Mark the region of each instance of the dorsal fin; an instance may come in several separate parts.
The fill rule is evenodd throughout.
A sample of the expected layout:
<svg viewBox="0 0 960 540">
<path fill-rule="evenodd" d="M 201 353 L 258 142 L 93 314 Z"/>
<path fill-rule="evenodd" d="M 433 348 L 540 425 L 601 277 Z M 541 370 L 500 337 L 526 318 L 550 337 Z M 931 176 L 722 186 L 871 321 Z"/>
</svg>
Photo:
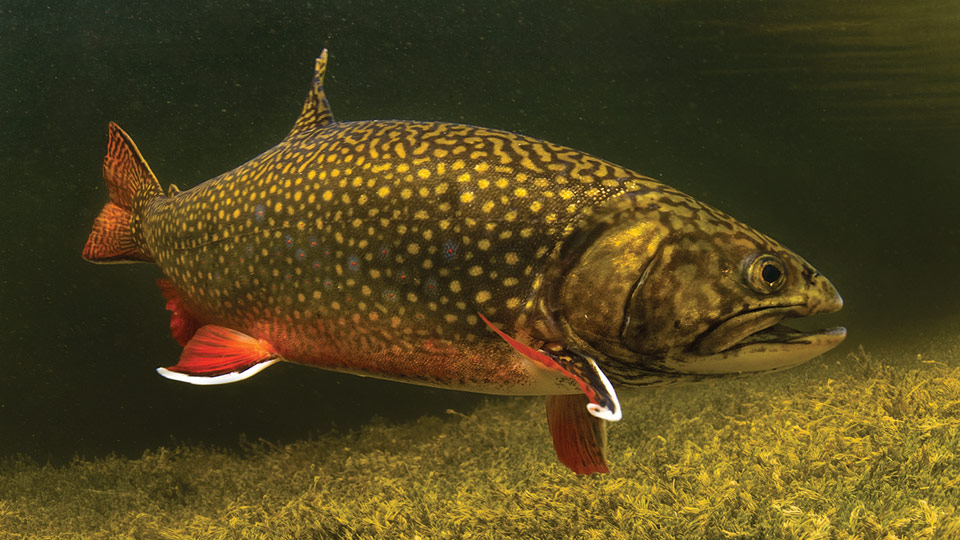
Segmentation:
<svg viewBox="0 0 960 540">
<path fill-rule="evenodd" d="M 333 116 L 323 87 L 323 83 L 326 69 L 328 54 L 325 48 L 316 60 L 314 76 L 311 87 L 300 114 L 293 128 L 287 138 L 295 137 L 300 133 L 324 127 L 334 122 Z"/>
</svg>

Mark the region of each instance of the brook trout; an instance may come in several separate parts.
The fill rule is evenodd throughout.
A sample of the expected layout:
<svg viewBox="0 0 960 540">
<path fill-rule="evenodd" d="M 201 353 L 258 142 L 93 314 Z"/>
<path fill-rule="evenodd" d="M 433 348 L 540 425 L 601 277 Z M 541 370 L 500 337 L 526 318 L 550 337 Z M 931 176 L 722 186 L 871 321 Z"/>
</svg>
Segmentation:
<svg viewBox="0 0 960 540">
<path fill-rule="evenodd" d="M 172 336 L 184 347 L 178 363 L 158 370 L 165 377 L 198 385 L 242 381 L 278 360 L 417 384 L 497 394 L 547 395 L 547 420 L 560 461 L 577 473 L 607 472 L 604 423 L 622 418 L 615 388 L 781 369 L 799 364 L 836 346 L 846 337 L 843 327 L 804 333 L 779 324 L 781 320 L 840 310 L 843 301 L 831 283 L 804 260 L 774 240 L 679 191 L 617 165 L 564 146 L 505 131 L 450 123 L 402 121 L 335 122 L 323 87 L 327 51 L 317 59 L 312 87 L 292 131 L 277 145 L 236 168 L 182 193 L 172 184 L 166 195 L 131 138 L 112 122 L 103 172 L 111 198 L 97 218 L 82 255 L 91 262 L 155 261 L 166 277 L 158 281 L 170 311 Z"/>
</svg>

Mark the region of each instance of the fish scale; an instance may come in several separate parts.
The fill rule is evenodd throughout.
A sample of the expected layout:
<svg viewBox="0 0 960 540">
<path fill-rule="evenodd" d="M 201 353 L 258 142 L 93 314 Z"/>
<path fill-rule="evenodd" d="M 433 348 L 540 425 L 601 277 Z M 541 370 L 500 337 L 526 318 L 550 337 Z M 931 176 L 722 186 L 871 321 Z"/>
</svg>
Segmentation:
<svg viewBox="0 0 960 540">
<path fill-rule="evenodd" d="M 551 435 L 561 461 L 578 473 L 606 472 L 604 421 L 622 417 L 613 385 L 643 385 L 789 367 L 836 345 L 845 335 L 842 329 L 803 333 L 780 326 L 779 320 L 839 309 L 842 302 L 832 285 L 807 263 L 774 240 L 672 188 L 617 165 L 561 145 L 505 131 L 451 123 L 407 121 L 334 122 L 323 85 L 327 51 L 318 59 L 313 85 L 292 131 L 276 146 L 236 168 L 184 192 L 172 185 L 166 196 L 130 136 L 111 123 L 104 175 L 112 198 L 96 220 L 83 256 L 94 262 L 154 261 L 166 276 L 158 282 L 171 314 L 171 333 L 185 347 L 178 364 L 157 370 L 167 378 L 197 384 L 220 384 L 245 379 L 280 360 L 413 383 L 490 393 L 551 395 L 547 407 Z"/>
</svg>

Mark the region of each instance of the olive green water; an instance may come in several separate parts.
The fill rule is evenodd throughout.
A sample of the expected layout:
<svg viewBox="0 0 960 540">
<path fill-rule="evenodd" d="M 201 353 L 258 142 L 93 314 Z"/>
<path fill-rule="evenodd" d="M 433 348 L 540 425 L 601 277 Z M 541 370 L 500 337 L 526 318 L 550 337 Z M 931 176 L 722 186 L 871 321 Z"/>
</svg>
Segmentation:
<svg viewBox="0 0 960 540">
<path fill-rule="evenodd" d="M 814 0 L 779 4 L 764 2 L 384 2 L 288 3 L 281 6 L 211 2 L 38 4 L 0 1 L 0 209 L 4 233 L 0 242 L 0 339 L 4 352 L 0 382 L 0 454 L 62 464 L 74 457 L 129 456 L 183 442 L 237 448 L 239 434 L 289 444 L 330 428 L 362 428 L 378 415 L 390 426 L 453 409 L 472 415 L 478 397 L 338 375 L 292 366 L 274 367 L 244 384 L 199 389 L 162 380 L 152 369 L 177 357 L 151 266 L 94 266 L 81 262 L 79 252 L 106 194 L 99 172 L 108 120 L 116 120 L 133 136 L 161 181 L 186 188 L 228 169 L 276 143 L 290 128 L 307 89 L 314 57 L 326 46 L 332 53 L 327 89 L 337 119 L 399 118 L 454 121 L 509 129 L 582 149 L 671 184 L 781 240 L 828 275 L 847 300 L 843 311 L 812 324 L 848 326 L 851 335 L 833 361 L 862 344 L 880 361 L 904 363 L 925 347 L 937 347 L 960 329 L 960 227 L 956 218 L 960 196 L 960 10 L 953 2 L 840 4 Z M 753 384 L 773 400 L 785 399 L 777 375 Z M 554 467 L 544 439 L 541 460 Z"/>
</svg>

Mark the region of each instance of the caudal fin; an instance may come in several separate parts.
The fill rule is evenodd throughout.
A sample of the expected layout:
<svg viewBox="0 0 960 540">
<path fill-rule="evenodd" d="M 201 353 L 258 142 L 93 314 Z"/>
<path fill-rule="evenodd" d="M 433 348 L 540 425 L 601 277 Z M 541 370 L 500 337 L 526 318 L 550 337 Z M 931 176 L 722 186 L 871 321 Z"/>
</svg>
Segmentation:
<svg viewBox="0 0 960 540">
<path fill-rule="evenodd" d="M 145 261 L 152 261 L 152 257 L 146 252 L 136 234 L 136 223 L 139 219 L 136 211 L 143 202 L 153 197 L 162 195 L 162 188 L 133 141 L 117 124 L 110 122 L 108 129 L 108 147 L 103 166 L 103 175 L 108 187 L 110 199 L 96 219 L 91 233 L 83 250 L 83 258 L 91 262 L 102 263 Z"/>
</svg>

